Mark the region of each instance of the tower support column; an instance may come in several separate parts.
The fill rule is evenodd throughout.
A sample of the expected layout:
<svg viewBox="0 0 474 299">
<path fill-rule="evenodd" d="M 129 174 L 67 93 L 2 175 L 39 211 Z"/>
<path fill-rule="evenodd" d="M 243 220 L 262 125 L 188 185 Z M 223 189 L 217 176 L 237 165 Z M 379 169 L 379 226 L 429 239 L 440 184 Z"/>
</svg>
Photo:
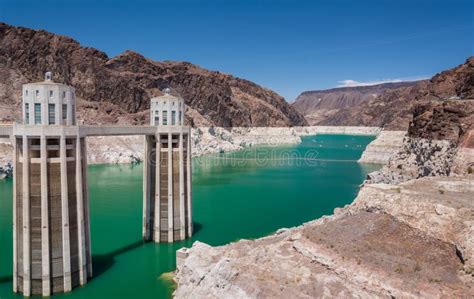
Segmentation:
<svg viewBox="0 0 474 299">
<path fill-rule="evenodd" d="M 51 267 L 50 254 L 49 222 L 49 218 L 48 185 L 47 158 L 48 160 L 47 147 L 47 140 L 43 132 L 40 141 L 40 151 L 41 191 L 41 239 L 42 247 L 41 245 L 42 257 L 42 292 L 43 296 L 50 296 L 51 292 L 51 276 L 50 271 Z"/>
<path fill-rule="evenodd" d="M 191 237 L 193 233 L 192 207 L 192 178 L 191 155 L 192 155 L 191 148 L 191 132 L 189 131 L 186 138 L 187 150 L 186 157 L 187 161 L 186 165 L 187 169 L 186 174 L 187 194 L 186 198 L 187 202 L 187 208 L 188 214 L 187 212 L 188 220 L 187 218 L 188 230 L 188 236 L 186 237 Z"/>
<path fill-rule="evenodd" d="M 156 145 L 155 150 L 156 154 L 155 159 L 155 190 L 154 205 L 155 209 L 154 214 L 155 212 L 154 219 L 154 242 L 160 242 L 161 238 L 161 203 L 160 199 L 161 195 L 161 183 L 160 185 L 161 177 L 161 173 L 160 169 L 161 165 L 161 134 L 157 133 L 156 136 Z"/>
<path fill-rule="evenodd" d="M 172 138 L 172 134 L 170 131 L 168 134 L 168 242 L 174 242 L 174 223 L 173 202 L 173 151 Z"/>
<path fill-rule="evenodd" d="M 22 226 L 23 236 L 22 248 L 23 252 L 23 273 L 22 277 L 23 281 L 23 295 L 27 296 L 31 295 L 31 261 L 30 224 L 30 173 L 29 166 L 30 162 L 29 153 L 29 138 L 25 135 L 23 136 L 22 165 L 22 175 L 23 179 L 22 186 L 22 214 L 23 228 Z"/>
<path fill-rule="evenodd" d="M 79 276 L 79 281 L 80 285 L 84 285 L 87 281 L 87 271 L 86 267 L 87 263 L 86 250 L 85 225 L 84 216 L 84 204 L 83 190 L 82 157 L 82 138 L 78 135 L 76 139 L 76 192 L 77 200 L 76 198 L 77 212 L 77 221 L 78 243 Z"/>
<path fill-rule="evenodd" d="M 93 274 L 92 259 L 92 251 L 90 229 L 90 200 L 87 177 L 87 173 L 88 169 L 87 167 L 88 163 L 87 156 L 87 147 L 86 138 L 84 137 L 81 144 L 82 152 L 82 176 L 83 186 L 84 210 L 85 214 L 84 218 L 85 224 L 84 223 L 85 231 L 86 253 L 87 273 L 87 278 L 92 278 Z"/>
<path fill-rule="evenodd" d="M 151 185 L 152 181 L 151 168 L 151 156 L 152 148 L 151 143 L 150 136 L 144 136 L 144 144 L 145 148 L 144 153 L 144 162 L 143 185 L 143 212 L 142 235 L 144 240 L 150 240 L 153 238 L 152 231 L 152 225 L 151 221 L 152 209 L 151 210 L 152 202 Z"/>
<path fill-rule="evenodd" d="M 180 218 L 180 239 L 183 240 L 186 238 L 185 219 L 186 215 L 185 214 L 185 196 L 184 173 L 184 161 L 183 134 L 182 129 L 179 134 L 179 202 L 180 214 L 179 212 Z"/>
<path fill-rule="evenodd" d="M 18 253 L 17 224 L 17 198 L 18 194 L 17 190 L 18 170 L 18 140 L 16 136 L 12 136 L 11 141 L 12 139 L 13 151 L 13 210 L 13 269 L 13 291 L 14 293 L 18 292 L 18 256 L 17 251 Z"/>
<path fill-rule="evenodd" d="M 61 186 L 61 199 L 62 233 L 63 258 L 64 292 L 68 292 L 72 289 L 71 272 L 70 247 L 69 215 L 68 185 L 67 161 L 66 140 L 64 133 L 60 136 L 60 164 Z"/>
</svg>

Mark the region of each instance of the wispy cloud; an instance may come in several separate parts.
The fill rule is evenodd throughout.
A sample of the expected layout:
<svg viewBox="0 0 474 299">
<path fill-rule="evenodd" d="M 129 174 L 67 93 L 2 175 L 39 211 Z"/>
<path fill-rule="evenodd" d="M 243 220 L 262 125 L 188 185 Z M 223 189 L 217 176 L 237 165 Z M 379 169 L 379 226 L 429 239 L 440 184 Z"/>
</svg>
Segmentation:
<svg viewBox="0 0 474 299">
<path fill-rule="evenodd" d="M 344 80 L 338 82 L 337 87 L 351 87 L 364 86 L 368 86 L 387 83 L 394 83 L 412 81 L 422 80 L 430 78 L 429 76 L 421 76 L 417 77 L 408 77 L 404 78 L 386 79 L 377 80 L 363 81 L 359 81 L 350 79 Z"/>
</svg>

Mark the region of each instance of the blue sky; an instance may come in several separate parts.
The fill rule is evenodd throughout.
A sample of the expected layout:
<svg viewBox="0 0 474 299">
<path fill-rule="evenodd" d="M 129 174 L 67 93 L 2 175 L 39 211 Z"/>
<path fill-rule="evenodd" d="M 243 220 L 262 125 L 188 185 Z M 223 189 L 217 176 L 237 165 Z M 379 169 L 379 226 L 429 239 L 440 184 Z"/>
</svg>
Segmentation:
<svg viewBox="0 0 474 299">
<path fill-rule="evenodd" d="M 71 36 L 83 45 L 98 48 L 112 57 L 128 49 L 134 50 L 154 60 L 182 60 L 191 62 L 210 69 L 232 74 L 255 82 L 276 91 L 291 102 L 301 91 L 390 80 L 411 80 L 430 76 L 440 71 L 462 63 L 469 56 L 474 55 L 474 26 L 473 21 L 474 1 L 337 1 L 292 1 L 288 0 L 264 1 L 178 1 L 24 1 L 20 0 L 10 1 L 0 0 L 0 21 L 15 25 L 46 30 L 56 33 Z"/>
</svg>

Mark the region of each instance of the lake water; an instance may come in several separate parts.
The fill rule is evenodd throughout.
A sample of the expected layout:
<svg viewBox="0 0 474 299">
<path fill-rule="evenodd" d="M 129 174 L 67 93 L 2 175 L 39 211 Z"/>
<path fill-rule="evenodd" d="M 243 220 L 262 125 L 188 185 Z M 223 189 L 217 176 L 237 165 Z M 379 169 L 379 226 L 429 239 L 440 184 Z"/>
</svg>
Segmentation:
<svg viewBox="0 0 474 299">
<path fill-rule="evenodd" d="M 88 176 L 91 211 L 91 232 L 93 256 L 94 278 L 86 285 L 64 295 L 55 295 L 54 298 L 162 298 L 171 296 L 172 284 L 159 276 L 175 269 L 175 251 L 184 246 L 190 246 L 196 239 L 212 245 L 220 245 L 244 238 L 255 238 L 267 235 L 283 227 L 296 226 L 313 219 L 333 213 L 333 209 L 351 203 L 356 196 L 360 185 L 368 172 L 376 170 L 378 166 L 357 164 L 357 160 L 373 137 L 338 135 L 306 136 L 299 145 L 285 147 L 259 147 L 238 152 L 208 156 L 193 159 L 193 215 L 195 234 L 192 239 L 171 244 L 143 243 L 141 239 L 142 205 L 142 166 L 120 165 L 98 165 L 89 167 Z M 12 180 L 0 180 L 0 299 L 22 297 L 12 293 Z"/>
</svg>

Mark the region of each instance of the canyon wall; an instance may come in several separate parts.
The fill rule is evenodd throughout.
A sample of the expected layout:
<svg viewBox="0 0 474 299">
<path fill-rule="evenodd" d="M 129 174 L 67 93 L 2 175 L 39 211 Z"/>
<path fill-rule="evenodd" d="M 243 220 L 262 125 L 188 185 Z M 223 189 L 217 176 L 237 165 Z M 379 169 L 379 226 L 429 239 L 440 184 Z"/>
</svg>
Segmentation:
<svg viewBox="0 0 474 299">
<path fill-rule="evenodd" d="M 474 99 L 474 57 L 470 56 L 464 63 L 451 69 L 443 71 L 435 75 L 431 79 L 415 82 L 394 88 L 381 88 L 372 95 L 368 94 L 366 100 L 358 101 L 352 105 L 343 105 L 334 111 L 329 104 L 319 104 L 319 98 L 306 99 L 302 102 L 296 102 L 292 104 L 297 110 L 308 118 L 312 125 L 322 126 L 326 125 L 335 126 L 371 126 L 380 127 L 386 130 L 407 130 L 409 126 L 416 105 L 430 103 L 435 105 L 448 101 L 455 101 L 462 102 Z M 346 95 L 343 90 L 339 91 L 341 99 L 351 98 L 351 93 L 366 87 L 355 87 L 348 90 Z M 317 121 L 313 120 L 312 115 L 317 115 Z M 332 92 L 328 90 L 323 92 Z"/>
<path fill-rule="evenodd" d="M 115 57 L 108 57 L 106 53 L 96 49 L 82 46 L 76 41 L 70 38 L 45 31 L 12 26 L 0 22 L 0 121 L 20 121 L 21 89 L 22 84 L 43 80 L 45 71 L 51 71 L 56 82 L 68 84 L 76 88 L 77 106 L 79 121 L 85 124 L 129 124 L 133 125 L 149 123 L 148 116 L 150 98 L 161 95 L 161 90 L 167 87 L 183 97 L 188 108 L 186 112 L 187 123 L 193 126 L 222 126 L 226 127 L 239 126 L 251 127 L 258 126 L 266 127 L 306 125 L 304 117 L 293 108 L 277 93 L 249 81 L 216 71 L 210 71 L 188 62 L 168 61 L 154 61 L 132 51 L 127 51 Z"/>
<path fill-rule="evenodd" d="M 360 105 L 364 102 L 375 99 L 386 91 L 415 85 L 418 82 L 401 82 L 397 83 L 389 83 L 367 86 L 345 87 L 324 90 L 306 91 L 301 93 L 291 105 L 304 116 L 310 125 L 319 125 L 323 124 L 334 115 L 343 109 L 352 109 Z M 342 123 L 338 125 L 344 125 Z"/>
</svg>

